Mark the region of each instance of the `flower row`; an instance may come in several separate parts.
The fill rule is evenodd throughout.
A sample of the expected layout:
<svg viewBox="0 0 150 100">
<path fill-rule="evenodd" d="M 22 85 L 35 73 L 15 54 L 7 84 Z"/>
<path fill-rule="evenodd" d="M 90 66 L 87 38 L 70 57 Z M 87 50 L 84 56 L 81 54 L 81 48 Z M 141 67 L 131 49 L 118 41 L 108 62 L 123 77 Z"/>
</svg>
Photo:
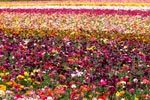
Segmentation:
<svg viewBox="0 0 150 100">
<path fill-rule="evenodd" d="M 34 2 L 0 2 L 0 6 L 10 6 L 8 7 L 13 6 L 56 6 L 54 5 L 61 6 L 150 6 L 150 3 L 146 2 L 135 3 L 127 2 L 122 3 L 118 2 L 97 2 L 81 1 L 70 1 L 72 2 L 68 1 L 43 1 L 45 2 L 41 1 L 38 1 Z"/>
<path fill-rule="evenodd" d="M 109 40 L 105 38 L 101 38 L 97 40 L 94 38 L 87 40 L 83 37 L 80 37 L 74 40 L 67 38 L 60 38 L 56 36 L 52 36 L 40 37 L 37 36 L 28 38 L 20 37 L 16 35 L 9 35 L 0 33 L 0 97 L 4 100 L 42 100 L 100 100 L 133 100 L 150 99 L 150 47 L 150 43 L 146 43 L 136 40 L 120 40 L 116 38 L 112 40 Z"/>
<path fill-rule="evenodd" d="M 5 2 L 0 2 L 0 6 L 10 6 L 8 7 L 13 6 L 56 6 L 54 5 L 61 6 L 150 6 L 150 4 L 148 3 L 124 3 L 110 2 L 7 2 L 9 3 Z"/>
<path fill-rule="evenodd" d="M 126 38 L 131 39 L 139 39 L 143 41 L 150 41 L 150 30 L 149 32 L 150 26 L 150 17 L 145 14 L 150 14 L 149 12 L 145 11 L 131 11 L 117 10 L 119 11 L 113 10 L 94 10 L 84 9 L 80 10 L 68 9 L 14 9 L 16 10 L 10 9 L 2 9 L 4 10 L 0 10 L 0 29 L 3 33 L 8 34 L 15 34 L 25 36 L 32 36 L 36 35 L 45 36 L 51 35 L 50 36 L 54 35 L 56 36 L 63 37 L 65 36 L 75 38 L 79 36 L 85 36 L 89 38 L 94 37 L 114 38 L 118 38 L 122 39 L 126 37 Z M 140 13 L 145 15 L 142 16 L 141 17 Z M 124 15 L 127 14 L 129 15 Z M 130 16 L 133 15 L 135 16 Z"/>
<path fill-rule="evenodd" d="M 129 6 L 131 7 L 127 6 L 15 6 L 13 7 L 1 6 L 0 9 L 5 11 L 9 11 L 10 9 L 12 10 L 16 9 L 14 10 L 18 9 L 21 10 L 19 9 L 24 10 L 22 9 L 27 10 L 33 9 L 31 10 L 35 9 L 33 10 L 37 9 L 36 10 L 40 9 L 39 10 L 43 9 L 46 10 L 44 9 L 55 10 L 62 10 L 66 9 L 70 11 L 79 10 L 83 11 L 84 10 L 110 10 L 115 11 L 113 10 L 117 11 L 115 12 L 116 14 L 118 10 L 121 10 L 121 12 L 125 10 L 125 12 L 130 14 L 131 13 L 137 13 L 141 15 L 142 14 L 143 16 L 143 13 L 149 13 L 150 9 L 150 7 L 147 7 L 143 6 L 145 7 L 139 6 Z M 130 11 L 132 12 L 129 12 Z"/>
</svg>

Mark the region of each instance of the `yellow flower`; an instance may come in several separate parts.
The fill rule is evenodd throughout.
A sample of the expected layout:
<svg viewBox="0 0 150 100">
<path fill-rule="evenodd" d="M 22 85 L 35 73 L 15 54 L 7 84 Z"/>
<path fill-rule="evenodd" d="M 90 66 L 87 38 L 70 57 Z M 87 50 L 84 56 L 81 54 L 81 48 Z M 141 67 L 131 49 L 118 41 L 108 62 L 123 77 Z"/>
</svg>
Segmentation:
<svg viewBox="0 0 150 100">
<path fill-rule="evenodd" d="M 6 91 L 6 86 L 4 85 L 0 85 L 0 90 Z"/>
<path fill-rule="evenodd" d="M 67 88 L 67 85 L 59 85 L 58 88 L 64 87 Z"/>
<path fill-rule="evenodd" d="M 25 77 L 21 75 L 18 75 L 17 78 L 19 80 L 23 79 Z"/>
<path fill-rule="evenodd" d="M 33 72 L 36 73 L 34 72 L 39 72 L 39 70 L 38 69 L 34 69 Z"/>
<path fill-rule="evenodd" d="M 108 43 L 108 39 L 104 39 L 103 41 L 106 45 Z"/>
<path fill-rule="evenodd" d="M 11 73 L 7 72 L 6 71 L 5 75 L 9 75 Z"/>
<path fill-rule="evenodd" d="M 90 98 L 92 98 L 92 94 L 91 94 L 87 96 Z"/>
<path fill-rule="evenodd" d="M 13 84 L 10 80 L 10 82 L 6 82 L 6 85 L 11 86 Z"/>
<path fill-rule="evenodd" d="M 58 53 L 58 51 L 54 49 L 53 48 L 52 53 Z"/>
<path fill-rule="evenodd" d="M 0 91 L 0 97 L 3 98 L 5 97 L 5 91 L 1 90 Z"/>
<path fill-rule="evenodd" d="M 134 100 L 139 100 L 139 97 L 138 99 L 136 96 Z"/>
<path fill-rule="evenodd" d="M 34 73 L 32 71 L 30 75 L 34 75 Z M 33 69 L 33 71 L 34 71 L 34 70 Z"/>
<path fill-rule="evenodd" d="M 33 86 L 31 84 L 30 88 L 33 89 Z"/>
<path fill-rule="evenodd" d="M 0 77 L 3 77 L 4 75 L 4 73 L 0 73 Z"/>
<path fill-rule="evenodd" d="M 123 96 L 124 92 L 125 91 L 123 91 L 118 92 L 117 90 L 116 96 L 119 97 Z"/>
<path fill-rule="evenodd" d="M 34 84 L 40 84 L 40 82 L 38 81 L 34 81 Z"/>
<path fill-rule="evenodd" d="M 87 100 L 87 98 L 83 98 L 82 100 Z"/>
<path fill-rule="evenodd" d="M 86 50 L 93 50 L 97 48 L 94 46 L 90 46 L 92 47 L 87 47 Z"/>
<path fill-rule="evenodd" d="M 127 46 L 122 47 L 125 49 L 126 49 L 129 47 Z"/>
<path fill-rule="evenodd" d="M 28 78 L 29 74 L 28 72 L 24 72 L 24 76 L 27 76 Z"/>
<path fill-rule="evenodd" d="M 31 78 L 27 78 L 28 81 L 31 81 Z"/>
<path fill-rule="evenodd" d="M 22 85 L 19 87 L 23 89 L 25 87 Z"/>
</svg>

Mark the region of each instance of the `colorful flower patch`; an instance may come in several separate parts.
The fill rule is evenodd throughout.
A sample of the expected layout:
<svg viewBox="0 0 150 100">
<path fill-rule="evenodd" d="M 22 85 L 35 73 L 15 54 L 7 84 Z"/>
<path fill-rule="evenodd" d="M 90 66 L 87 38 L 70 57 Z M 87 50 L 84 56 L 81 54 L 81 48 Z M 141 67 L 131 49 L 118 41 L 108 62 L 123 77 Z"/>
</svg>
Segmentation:
<svg viewBox="0 0 150 100">
<path fill-rule="evenodd" d="M 147 98 L 143 95 L 149 95 L 150 81 L 150 55 L 149 51 L 150 47 L 150 43 L 145 43 L 132 40 L 124 40 L 124 41 L 116 39 L 112 40 L 108 40 L 101 38 L 100 40 L 90 39 L 92 40 L 87 40 L 81 37 L 75 40 L 71 40 L 67 38 L 62 39 L 54 36 L 52 37 L 41 37 L 23 38 L 16 35 L 9 36 L 1 33 L 0 36 L 0 45 L 1 43 L 0 50 L 0 66 L 1 70 L 0 74 L 1 80 L 0 90 L 2 91 L 1 96 L 3 98 L 19 99 L 20 98 L 29 98 L 43 100 L 54 100 L 58 99 L 65 100 L 63 99 L 79 100 L 90 99 L 88 100 L 109 99 L 119 99 L 123 98 L 130 99 L 134 100 L 134 98 Z"/>
<path fill-rule="evenodd" d="M 150 24 L 149 11 L 134 11 L 118 10 L 120 11 L 112 10 L 104 10 L 96 9 L 98 10 L 82 9 L 31 9 L 1 9 L 0 12 L 0 19 L 1 25 L 0 23 L 0 28 L 3 33 L 10 34 L 15 34 L 27 37 L 36 35 L 43 36 L 51 36 L 56 35 L 60 37 L 68 37 L 75 38 L 79 36 L 85 36 L 89 38 L 94 37 L 114 38 L 117 37 L 122 38 L 126 37 L 127 38 L 136 39 L 136 38 L 141 40 L 148 41 L 150 40 L 149 35 Z"/>
<path fill-rule="evenodd" d="M 8 7 L 13 6 L 150 6 L 150 1 L 148 0 L 71 0 L 73 1 L 67 0 L 54 0 L 50 1 L 21 1 L 17 2 L 19 1 L 4 2 L 0 2 L 0 6 L 10 6 Z"/>
<path fill-rule="evenodd" d="M 93 9 L 87 8 L 83 9 L 79 8 L 75 9 L 67 9 L 61 8 L 57 9 L 55 8 L 29 8 L 1 8 L 0 11 L 0 99 L 5 100 L 149 100 L 150 98 L 150 24 L 150 12 L 148 7 L 146 8 L 137 10 L 128 8 L 122 9 Z"/>
</svg>

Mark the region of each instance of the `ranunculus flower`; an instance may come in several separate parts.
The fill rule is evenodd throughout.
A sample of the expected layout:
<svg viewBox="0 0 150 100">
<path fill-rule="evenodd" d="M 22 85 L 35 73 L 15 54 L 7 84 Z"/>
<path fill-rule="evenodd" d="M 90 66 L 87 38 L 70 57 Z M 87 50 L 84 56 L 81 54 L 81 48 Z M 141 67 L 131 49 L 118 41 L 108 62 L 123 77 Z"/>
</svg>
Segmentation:
<svg viewBox="0 0 150 100">
<path fill-rule="evenodd" d="M 5 91 L 6 91 L 6 86 L 4 85 L 0 85 L 0 90 Z"/>
<path fill-rule="evenodd" d="M 0 98 L 4 98 L 5 96 L 6 95 L 4 90 L 0 90 Z"/>
<path fill-rule="evenodd" d="M 105 79 L 101 79 L 99 83 L 100 86 L 106 86 L 107 84 L 107 80 Z"/>
</svg>

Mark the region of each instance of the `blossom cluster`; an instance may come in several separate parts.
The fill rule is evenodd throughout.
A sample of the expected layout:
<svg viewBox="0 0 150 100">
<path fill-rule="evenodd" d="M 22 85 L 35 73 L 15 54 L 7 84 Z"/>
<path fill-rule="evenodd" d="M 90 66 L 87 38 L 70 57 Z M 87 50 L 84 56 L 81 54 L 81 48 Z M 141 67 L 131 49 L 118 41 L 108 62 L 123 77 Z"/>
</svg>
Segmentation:
<svg viewBox="0 0 150 100">
<path fill-rule="evenodd" d="M 149 2 L 150 4 L 150 1 L 148 0 L 134 0 L 134 3 L 133 0 L 56 0 L 58 1 L 52 0 L 54 1 L 30 1 L 24 2 L 26 1 L 21 2 L 23 1 L 17 2 L 19 1 L 4 2 L 0 2 L 0 6 L 10 6 L 8 7 L 13 6 L 150 6 Z"/>
<path fill-rule="evenodd" d="M 112 37 L 116 37 L 116 35 L 120 37 L 122 36 L 126 36 L 130 38 L 136 38 L 137 36 L 143 39 L 148 40 L 149 40 L 150 19 L 149 14 L 150 16 L 150 11 L 140 11 L 136 10 L 132 11 L 128 10 L 107 10 L 93 9 L 95 10 L 89 9 L 1 9 L 0 12 L 0 30 L 7 34 L 16 34 L 24 36 L 42 35 L 46 36 L 51 35 L 58 35 L 62 37 L 67 35 L 69 37 L 73 37 L 77 36 L 84 35 L 91 37 L 103 36 L 106 34 L 110 34 L 112 39 Z M 126 35 L 129 34 L 129 36 Z"/>
<path fill-rule="evenodd" d="M 149 100 L 150 98 L 150 25 L 150 10 L 121 10 L 99 9 L 35 9 L 0 9 L 0 99 L 5 100 Z"/>
<path fill-rule="evenodd" d="M 71 40 L 70 38 L 62 38 L 55 36 L 48 36 L 42 37 L 36 36 L 28 38 L 21 37 L 16 35 L 9 35 L 0 33 L 0 84 L 0 97 L 4 99 L 24 100 L 59 100 L 57 99 L 66 100 L 104 100 L 117 99 L 126 100 L 130 99 L 134 100 L 145 99 L 150 99 L 150 61 L 150 43 L 145 43 L 141 41 L 129 40 L 130 39 L 122 40 L 117 39 L 111 40 L 103 38 L 96 40 L 95 38 L 87 39 L 84 37 L 80 37 L 75 40 Z"/>
</svg>

